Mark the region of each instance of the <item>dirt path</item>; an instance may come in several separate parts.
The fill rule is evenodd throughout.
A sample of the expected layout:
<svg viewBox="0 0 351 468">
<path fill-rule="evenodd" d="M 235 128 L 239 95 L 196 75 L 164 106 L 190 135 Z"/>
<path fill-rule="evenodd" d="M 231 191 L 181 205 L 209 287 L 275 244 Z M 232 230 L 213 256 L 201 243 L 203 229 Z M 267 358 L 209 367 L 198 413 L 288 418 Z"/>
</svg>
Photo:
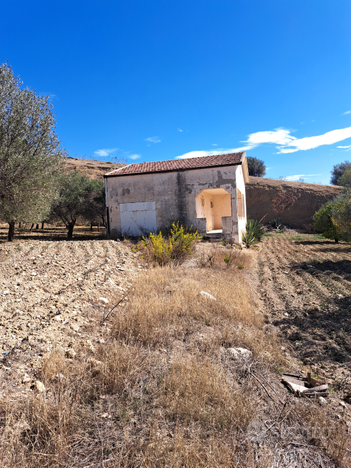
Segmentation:
<svg viewBox="0 0 351 468">
<path fill-rule="evenodd" d="M 304 365 L 320 376 L 327 378 L 341 397 L 345 397 L 351 390 L 351 262 L 351 246 L 346 244 L 337 244 L 316 236 L 288 231 L 283 234 L 273 234 L 264 240 L 258 260 L 258 272 L 261 286 L 260 291 L 266 306 L 267 320 L 280 329 L 281 335 L 289 340 L 290 352 Z"/>
<path fill-rule="evenodd" d="M 28 391 L 33 383 L 39 376 L 41 364 L 46 354 L 54 347 L 77 350 L 79 346 L 90 345 L 91 341 L 101 342 L 108 331 L 107 327 L 98 327 L 97 324 L 113 304 L 124 296 L 138 271 L 134 255 L 125 243 L 105 240 L 65 241 L 44 241 L 33 240 L 12 244 L 0 244 L 0 351 L 3 358 L 0 373 L 0 398 L 2 393 Z M 90 337 L 93 329 L 95 334 L 94 338 Z"/>
</svg>

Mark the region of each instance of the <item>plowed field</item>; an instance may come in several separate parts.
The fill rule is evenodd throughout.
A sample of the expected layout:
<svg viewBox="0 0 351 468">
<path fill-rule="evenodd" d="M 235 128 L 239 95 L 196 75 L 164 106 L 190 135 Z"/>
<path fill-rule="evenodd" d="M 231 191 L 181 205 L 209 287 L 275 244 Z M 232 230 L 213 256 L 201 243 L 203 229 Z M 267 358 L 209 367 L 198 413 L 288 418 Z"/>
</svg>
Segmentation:
<svg viewBox="0 0 351 468">
<path fill-rule="evenodd" d="M 258 268 L 261 287 L 260 291 L 267 310 L 267 320 L 280 329 L 282 335 L 288 339 L 289 351 L 300 360 L 301 364 L 311 368 L 316 374 L 328 378 L 336 390 L 345 396 L 351 389 L 351 335 L 351 248 L 349 244 L 340 244 L 312 235 L 295 233 L 291 232 L 272 234 L 265 238 L 258 259 L 259 263 Z"/>
</svg>

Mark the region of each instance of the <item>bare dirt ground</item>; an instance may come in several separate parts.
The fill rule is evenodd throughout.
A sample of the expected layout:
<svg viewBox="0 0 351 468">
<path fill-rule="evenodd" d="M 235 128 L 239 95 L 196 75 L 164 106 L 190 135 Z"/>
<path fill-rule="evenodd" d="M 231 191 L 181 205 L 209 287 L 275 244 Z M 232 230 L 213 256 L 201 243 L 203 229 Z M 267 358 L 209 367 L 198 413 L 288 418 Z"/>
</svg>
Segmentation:
<svg viewBox="0 0 351 468">
<path fill-rule="evenodd" d="M 131 243 L 105 240 L 104 235 L 79 227 L 73 241 L 64 240 L 64 229 L 56 228 L 46 232 L 24 233 L 12 244 L 0 241 L 0 342 L 2 355 L 0 366 L 0 467 L 94 467 L 250 468 L 287 467 L 330 468 L 351 466 L 349 433 L 351 416 L 346 396 L 350 382 L 348 336 L 350 245 L 336 245 L 320 238 L 291 231 L 266 236 L 258 247 L 243 251 L 200 242 L 194 256 L 179 266 L 149 268 L 140 253 L 133 253 Z M 310 370 L 330 381 L 332 394 L 323 401 L 294 397 L 281 382 L 281 372 L 306 372 Z M 248 350 L 249 358 L 235 359 L 231 351 L 235 346 Z M 102 319 L 111 307 L 126 297 L 103 324 Z M 223 259 L 227 253 L 231 259 L 227 267 Z M 0 238 L 5 239 L 5 225 Z"/>
<path fill-rule="evenodd" d="M 328 379 L 340 397 L 346 398 L 351 389 L 351 245 L 343 243 L 338 244 L 315 235 L 300 234 L 295 231 L 281 234 L 275 234 L 265 238 L 258 258 L 260 286 L 260 292 L 269 314 L 269 321 L 281 330 L 281 335 L 287 339 L 289 351 L 303 364 L 309 367 L 317 374 Z"/>
<path fill-rule="evenodd" d="M 58 228 L 50 228 L 43 231 L 22 233 L 14 243 L 0 243 L 0 351 L 3 359 L 0 371 L 0 399 L 5 394 L 31 391 L 34 381 L 40 378 L 41 365 L 47 354 L 53 349 L 58 347 L 65 350 L 87 346 L 87 340 L 93 343 L 104 341 L 108 328 L 95 327 L 111 305 L 111 301 L 122 299 L 131 285 L 138 269 L 135 263 L 134 255 L 124 243 L 102 239 L 97 231 L 91 232 L 79 226 L 76 230 L 76 238 L 71 241 L 64 240 L 65 230 Z M 4 225 L 1 233 L 4 238 L 6 229 Z"/>
</svg>

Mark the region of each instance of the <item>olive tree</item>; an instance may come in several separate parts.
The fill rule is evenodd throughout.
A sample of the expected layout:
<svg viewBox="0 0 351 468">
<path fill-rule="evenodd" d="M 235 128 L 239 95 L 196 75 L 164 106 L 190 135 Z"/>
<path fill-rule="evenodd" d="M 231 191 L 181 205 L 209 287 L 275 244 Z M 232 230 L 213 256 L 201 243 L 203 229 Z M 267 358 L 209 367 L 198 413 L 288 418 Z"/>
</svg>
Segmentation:
<svg viewBox="0 0 351 468">
<path fill-rule="evenodd" d="M 65 153 L 60 144 L 55 127 L 56 122 L 53 113 L 53 108 L 48 100 L 48 96 L 40 96 L 34 91 L 22 88 L 22 82 L 14 75 L 10 66 L 6 63 L 0 66 L 0 218 L 9 224 L 8 240 L 13 241 L 15 222 L 40 222 L 49 213 L 52 199 L 56 189 L 56 176 Z"/>
<path fill-rule="evenodd" d="M 331 172 L 331 179 L 330 183 L 333 185 L 343 185 L 339 183 L 339 179 L 342 177 L 345 172 L 351 169 L 351 162 L 349 161 L 345 161 L 343 162 L 333 166 L 333 170 Z"/>
<path fill-rule="evenodd" d="M 79 216 L 88 219 L 92 212 L 91 204 L 99 189 L 99 182 L 95 180 L 92 180 L 76 171 L 60 175 L 59 182 L 60 188 L 57 195 L 53 201 L 52 206 L 52 214 L 60 218 L 66 227 L 67 231 L 67 238 L 71 239 L 73 235 L 73 230 Z"/>
<path fill-rule="evenodd" d="M 247 161 L 249 174 L 251 176 L 259 177 L 263 177 L 266 173 L 266 167 L 264 161 L 254 157 L 247 157 Z"/>
</svg>

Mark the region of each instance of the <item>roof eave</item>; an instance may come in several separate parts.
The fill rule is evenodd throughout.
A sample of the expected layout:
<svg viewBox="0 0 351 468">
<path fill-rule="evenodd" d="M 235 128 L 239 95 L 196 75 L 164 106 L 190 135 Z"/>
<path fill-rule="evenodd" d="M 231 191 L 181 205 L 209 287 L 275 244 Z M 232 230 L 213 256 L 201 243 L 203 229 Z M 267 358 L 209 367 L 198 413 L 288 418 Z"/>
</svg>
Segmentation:
<svg viewBox="0 0 351 468">
<path fill-rule="evenodd" d="M 196 170 L 200 170 L 218 168 L 233 166 L 237 166 L 243 164 L 242 160 L 237 162 L 223 165 L 218 165 L 202 167 L 187 168 L 183 168 L 171 169 L 160 171 L 161 170 L 156 171 L 144 172 L 133 173 L 123 174 L 118 174 L 111 172 L 104 175 L 104 178 L 121 177 L 126 176 L 124 177 L 131 176 L 157 174 L 171 172 L 189 171 Z M 245 178 L 245 182 L 247 182 L 246 180 Z"/>
</svg>

